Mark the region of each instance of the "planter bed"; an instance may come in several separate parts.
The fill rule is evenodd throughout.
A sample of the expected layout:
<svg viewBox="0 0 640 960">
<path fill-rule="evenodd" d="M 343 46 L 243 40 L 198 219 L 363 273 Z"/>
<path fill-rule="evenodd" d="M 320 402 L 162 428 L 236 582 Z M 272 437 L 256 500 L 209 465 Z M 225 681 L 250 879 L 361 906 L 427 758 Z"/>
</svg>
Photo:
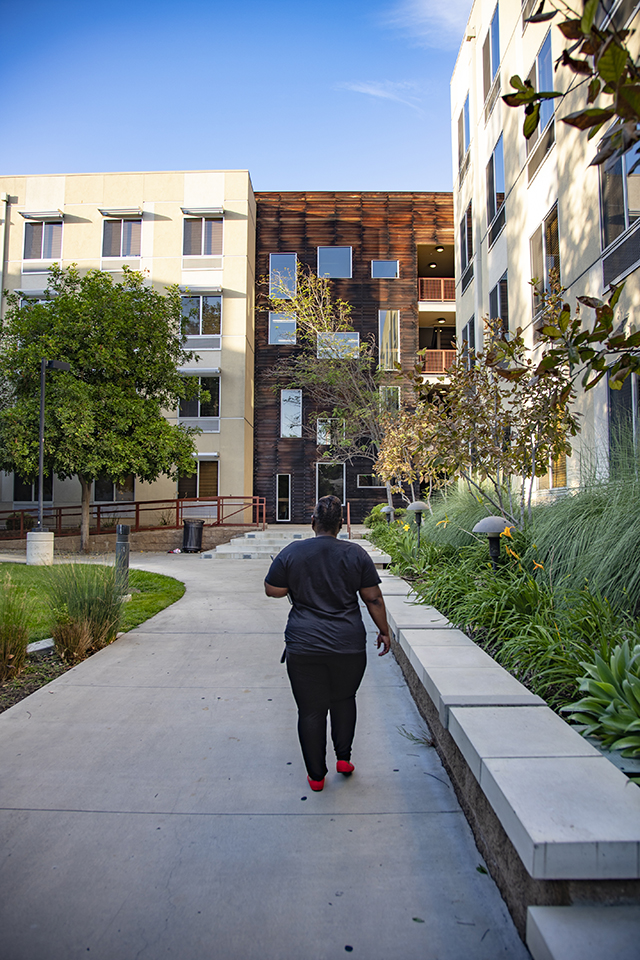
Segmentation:
<svg viewBox="0 0 640 960">
<path fill-rule="evenodd" d="M 607 953 L 619 960 L 636 957 L 640 935 L 640 789 L 598 750 L 499 665 L 434 608 L 411 602 L 410 586 L 396 577 L 384 577 L 382 585 L 392 634 L 392 648 L 448 772 L 481 851 L 522 936 L 536 960 L 569 960 L 557 947 L 569 929 L 580 960 L 601 960 L 593 930 L 607 930 Z M 629 928 L 636 929 L 633 952 L 629 952 Z"/>
</svg>

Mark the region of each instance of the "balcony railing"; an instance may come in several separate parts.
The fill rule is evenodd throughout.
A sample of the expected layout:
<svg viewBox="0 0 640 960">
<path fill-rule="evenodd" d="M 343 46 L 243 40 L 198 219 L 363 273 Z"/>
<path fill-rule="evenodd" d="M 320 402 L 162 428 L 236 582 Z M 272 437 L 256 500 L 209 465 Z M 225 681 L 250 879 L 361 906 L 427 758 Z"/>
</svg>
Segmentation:
<svg viewBox="0 0 640 960">
<path fill-rule="evenodd" d="M 444 374 L 449 367 L 454 363 L 456 356 L 456 350 L 429 349 L 423 356 L 422 369 L 423 373 L 428 374 Z"/>
<path fill-rule="evenodd" d="M 94 504 L 90 505 L 90 530 L 92 534 L 116 533 L 116 524 L 122 523 L 130 525 L 132 531 L 180 528 L 184 519 L 204 519 L 206 526 L 228 525 L 265 527 L 266 498 L 247 496 L 216 496 L 208 497 Z M 80 529 L 81 513 L 80 505 L 56 507 L 44 505 L 44 525 L 58 536 L 76 535 Z M 0 539 L 23 538 L 29 530 L 34 528 L 37 518 L 37 503 L 32 509 L 0 510 Z"/>
<path fill-rule="evenodd" d="M 442 302 L 447 301 L 451 302 L 455 301 L 455 278 L 420 277 L 418 280 L 418 292 L 420 301 L 438 301 Z"/>
</svg>

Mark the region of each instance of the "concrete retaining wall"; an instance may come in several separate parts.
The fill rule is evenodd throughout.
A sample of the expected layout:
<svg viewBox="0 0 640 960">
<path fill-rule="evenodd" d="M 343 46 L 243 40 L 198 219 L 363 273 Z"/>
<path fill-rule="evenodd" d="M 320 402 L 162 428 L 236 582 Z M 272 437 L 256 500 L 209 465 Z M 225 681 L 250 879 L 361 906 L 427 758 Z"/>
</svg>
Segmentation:
<svg viewBox="0 0 640 960">
<path fill-rule="evenodd" d="M 132 552 L 165 552 L 182 546 L 183 538 L 183 529 L 167 529 L 134 532 L 130 533 L 130 548 Z M 203 550 L 213 549 L 220 544 L 229 542 L 232 538 L 245 532 L 248 527 L 224 526 L 205 526 L 203 530 Z M 101 554 L 115 552 L 115 529 L 112 533 L 104 533 L 90 537 L 90 553 Z M 54 543 L 54 555 L 59 556 L 69 553 L 78 553 L 80 549 L 80 536 L 56 537 Z M 26 539 L 0 541 L 0 551 L 4 553 L 9 552 L 26 553 Z"/>
</svg>

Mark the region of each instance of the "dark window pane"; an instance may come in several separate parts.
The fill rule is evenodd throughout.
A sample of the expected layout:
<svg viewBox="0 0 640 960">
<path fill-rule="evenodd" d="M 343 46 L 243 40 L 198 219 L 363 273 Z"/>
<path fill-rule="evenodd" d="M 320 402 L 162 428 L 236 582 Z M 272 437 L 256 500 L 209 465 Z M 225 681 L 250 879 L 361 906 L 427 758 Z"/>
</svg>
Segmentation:
<svg viewBox="0 0 640 960">
<path fill-rule="evenodd" d="M 491 38 L 490 31 L 489 29 L 483 45 L 483 76 L 484 98 L 486 101 L 491 85 L 492 76 L 491 65 Z"/>
<path fill-rule="evenodd" d="M 533 301 L 534 313 L 537 312 L 540 306 L 540 298 L 545 286 L 545 274 L 543 260 L 542 237 L 542 227 L 540 226 L 536 231 L 530 241 L 531 262 L 531 277 L 537 281 L 533 292 Z"/>
<path fill-rule="evenodd" d="M 218 256 L 222 255 L 222 219 L 204 219 L 204 245 L 203 254 L 210 256 Z"/>
<path fill-rule="evenodd" d="M 106 220 L 104 223 L 103 246 L 102 257 L 119 257 L 121 254 L 121 238 L 122 220 Z"/>
<path fill-rule="evenodd" d="M 42 243 L 43 223 L 25 223 L 25 240 L 24 259 L 42 259 Z"/>
<path fill-rule="evenodd" d="M 180 477 L 178 481 L 178 498 L 193 498 L 197 497 L 197 472 L 196 472 L 188 477 Z"/>
<path fill-rule="evenodd" d="M 557 270 L 559 276 L 560 270 L 559 241 L 558 226 L 558 213 L 556 207 L 545 221 L 545 244 L 546 266 L 546 281 L 548 285 L 551 270 Z"/>
<path fill-rule="evenodd" d="M 196 219 L 188 218 L 184 220 L 184 234 L 183 255 L 188 256 L 199 256 L 202 252 L 202 218 Z"/>
<path fill-rule="evenodd" d="M 141 221 L 123 220 L 122 247 L 122 257 L 135 257 L 140 256 L 141 250 Z"/>
<path fill-rule="evenodd" d="M 491 223 L 495 216 L 496 212 L 495 184 L 494 165 L 494 156 L 492 155 L 487 166 L 486 172 L 487 190 L 487 217 L 488 223 Z"/>
<path fill-rule="evenodd" d="M 198 497 L 210 497 L 218 495 L 218 461 L 201 461 L 199 464 L 199 484 Z"/>
<path fill-rule="evenodd" d="M 495 201 L 496 212 L 498 212 L 504 203 L 505 199 L 505 182 L 504 165 L 503 140 L 501 135 L 496 145 L 493 156 L 494 160 L 494 179 Z"/>
<path fill-rule="evenodd" d="M 61 254 L 62 222 L 44 223 L 43 240 L 43 259 L 59 259 Z"/>
<path fill-rule="evenodd" d="M 211 398 L 207 401 L 200 401 L 200 417 L 215 417 L 219 416 L 219 377 L 202 377 L 200 381 L 202 389 L 208 391 Z"/>
<path fill-rule="evenodd" d="M 23 502 L 32 502 L 34 499 L 34 485 L 32 481 L 26 480 L 17 474 L 14 473 L 14 490 L 13 497 L 14 501 Z"/>
<path fill-rule="evenodd" d="M 204 296 L 202 299 L 202 333 L 210 335 L 215 334 L 220 334 L 221 330 L 221 297 L 217 296 Z"/>
<path fill-rule="evenodd" d="M 200 297 L 181 297 L 182 305 L 183 330 L 186 335 L 196 336 L 200 334 Z"/>
<path fill-rule="evenodd" d="M 319 463 L 317 466 L 317 491 L 318 499 L 324 496 L 332 495 L 338 497 L 343 504 L 344 502 L 344 469 L 343 464 L 323 464 Z"/>
<path fill-rule="evenodd" d="M 99 478 L 96 478 L 94 486 L 94 502 L 113 502 L 114 498 L 114 485 L 112 481 L 104 476 Z"/>
<path fill-rule="evenodd" d="M 351 271 L 351 247 L 318 247 L 318 276 L 334 278 L 350 278 L 352 274 Z"/>
<path fill-rule="evenodd" d="M 129 474 L 122 485 L 115 485 L 115 502 L 121 502 L 134 501 L 134 478 L 133 474 Z"/>
<path fill-rule="evenodd" d="M 286 521 L 290 520 L 290 483 L 291 479 L 290 475 L 279 474 L 277 477 L 277 488 L 276 492 L 277 498 L 277 519 L 280 521 Z"/>
</svg>

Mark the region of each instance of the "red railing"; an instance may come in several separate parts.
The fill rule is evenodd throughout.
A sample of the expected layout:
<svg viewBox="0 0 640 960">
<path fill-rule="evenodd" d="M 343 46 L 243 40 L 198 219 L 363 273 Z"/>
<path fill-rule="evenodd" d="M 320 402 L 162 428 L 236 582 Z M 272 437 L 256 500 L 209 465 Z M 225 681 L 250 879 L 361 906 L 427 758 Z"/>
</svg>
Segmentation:
<svg viewBox="0 0 640 960">
<path fill-rule="evenodd" d="M 185 519 L 205 519 L 205 526 L 233 525 L 238 526 L 260 526 L 266 529 L 266 499 L 262 497 L 218 496 L 205 498 L 188 498 L 96 504 L 90 505 L 90 533 L 95 534 L 115 533 L 116 525 L 120 523 L 129 525 L 133 531 L 180 528 Z M 81 506 L 75 505 L 55 507 L 44 505 L 44 525 L 58 536 L 78 535 L 81 521 Z M 0 510 L 0 538 L 5 539 L 23 538 L 29 530 L 33 529 L 37 521 L 37 504 L 31 508 L 15 510 Z"/>
<path fill-rule="evenodd" d="M 418 299 L 421 301 L 455 301 L 455 278 L 420 277 L 418 280 Z"/>
<path fill-rule="evenodd" d="M 456 350 L 428 349 L 423 355 L 422 369 L 424 373 L 431 374 L 444 374 L 448 368 L 452 365 L 456 357 Z"/>
</svg>

